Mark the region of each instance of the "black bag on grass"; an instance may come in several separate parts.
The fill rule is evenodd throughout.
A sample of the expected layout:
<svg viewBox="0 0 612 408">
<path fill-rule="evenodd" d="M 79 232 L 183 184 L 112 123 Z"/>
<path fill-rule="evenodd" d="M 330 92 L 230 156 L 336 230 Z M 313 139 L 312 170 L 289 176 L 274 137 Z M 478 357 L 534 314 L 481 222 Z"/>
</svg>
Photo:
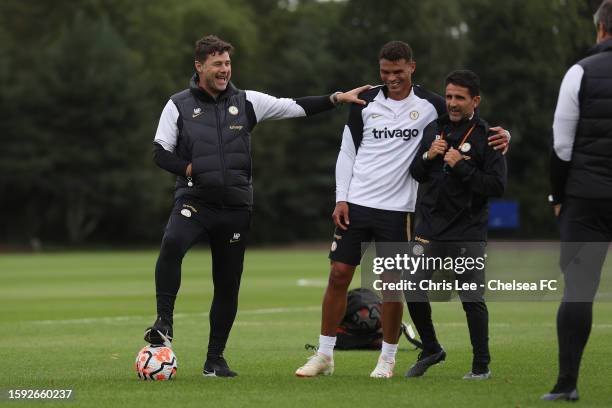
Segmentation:
<svg viewBox="0 0 612 408">
<path fill-rule="evenodd" d="M 372 291 L 364 288 L 357 288 L 348 292 L 346 313 L 337 331 L 336 349 L 344 350 L 357 349 L 380 349 L 382 344 L 383 339 L 381 318 L 382 302 Z"/>
<path fill-rule="evenodd" d="M 382 301 L 378 298 L 374 292 L 364 288 L 357 288 L 348 292 L 346 313 L 336 333 L 337 338 L 335 348 L 341 350 L 368 349 L 380 350 L 382 345 L 383 338 L 381 317 Z M 416 348 L 423 348 L 422 343 L 416 339 L 416 336 L 410 325 L 402 322 L 400 331 L 408 341 Z"/>
</svg>

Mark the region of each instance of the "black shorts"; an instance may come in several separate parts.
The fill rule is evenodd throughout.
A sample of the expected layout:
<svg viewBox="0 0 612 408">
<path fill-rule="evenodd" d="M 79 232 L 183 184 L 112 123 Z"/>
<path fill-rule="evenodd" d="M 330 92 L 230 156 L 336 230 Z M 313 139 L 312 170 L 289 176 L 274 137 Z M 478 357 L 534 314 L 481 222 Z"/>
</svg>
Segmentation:
<svg viewBox="0 0 612 408">
<path fill-rule="evenodd" d="M 367 245 L 361 245 L 372 242 L 405 242 L 411 240 L 413 231 L 413 213 L 378 209 L 348 203 L 349 207 L 349 219 L 350 223 L 347 230 L 336 227 L 329 257 L 333 261 L 340 262 L 355 266 L 359 265 Z"/>
</svg>

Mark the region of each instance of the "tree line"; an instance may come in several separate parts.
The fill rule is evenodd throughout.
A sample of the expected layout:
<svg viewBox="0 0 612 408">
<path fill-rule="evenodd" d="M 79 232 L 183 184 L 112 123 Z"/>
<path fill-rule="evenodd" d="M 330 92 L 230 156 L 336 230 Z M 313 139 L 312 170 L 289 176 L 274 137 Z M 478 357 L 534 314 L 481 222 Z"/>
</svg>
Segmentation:
<svg viewBox="0 0 612 408">
<path fill-rule="evenodd" d="M 210 32 L 234 44 L 233 81 L 236 86 L 285 97 L 323 94 L 367 83 L 379 84 L 377 53 L 383 43 L 397 38 L 412 45 L 417 63 L 413 81 L 441 94 L 446 73 L 459 68 L 472 69 L 481 76 L 483 101 L 480 114 L 492 124 L 500 124 L 512 131 L 507 198 L 520 201 L 521 228 L 514 236 L 537 238 L 551 236 L 556 228 L 546 201 L 548 186 L 547 169 L 554 109 L 562 75 L 594 43 L 593 4 L 582 0 L 511 0 L 501 3 L 484 0 L 327 1 L 299 0 L 180 0 L 69 0 L 43 1 L 3 0 L 0 4 L 0 108 L 3 113 L 0 128 L 0 245 L 24 245 L 32 240 L 60 244 L 134 244 L 158 242 L 172 203 L 173 177 L 152 164 L 152 141 L 161 109 L 172 94 L 187 87 L 193 68 L 193 43 Z M 334 205 L 334 167 L 348 110 L 344 107 L 311 118 L 262 123 L 252 134 L 255 197 L 252 242 L 286 242 L 329 239 L 333 230 L 330 215 Z"/>
</svg>

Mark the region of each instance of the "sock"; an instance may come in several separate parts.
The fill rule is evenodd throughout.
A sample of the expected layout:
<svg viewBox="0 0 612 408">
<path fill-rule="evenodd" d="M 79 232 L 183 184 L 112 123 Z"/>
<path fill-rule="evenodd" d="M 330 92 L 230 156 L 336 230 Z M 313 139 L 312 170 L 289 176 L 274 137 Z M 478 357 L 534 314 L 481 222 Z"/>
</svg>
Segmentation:
<svg viewBox="0 0 612 408">
<path fill-rule="evenodd" d="M 384 340 L 382 343 L 381 356 L 385 361 L 390 362 L 395 362 L 395 358 L 398 348 L 398 344 L 394 344 L 386 343 Z"/>
<path fill-rule="evenodd" d="M 335 346 L 336 342 L 336 337 L 320 335 L 319 339 L 319 343 L 318 352 L 327 356 L 331 358 L 333 357 L 333 350 Z"/>
</svg>

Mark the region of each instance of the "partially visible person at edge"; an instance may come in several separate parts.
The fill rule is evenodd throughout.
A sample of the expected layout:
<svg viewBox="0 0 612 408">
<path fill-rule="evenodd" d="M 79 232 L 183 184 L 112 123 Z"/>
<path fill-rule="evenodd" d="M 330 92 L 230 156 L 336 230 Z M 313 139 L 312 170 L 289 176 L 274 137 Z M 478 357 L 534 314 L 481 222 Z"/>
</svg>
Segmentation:
<svg viewBox="0 0 612 408">
<path fill-rule="evenodd" d="M 333 350 L 336 343 L 336 332 L 346 310 L 348 288 L 363 254 L 362 242 L 404 242 L 412 238 L 412 222 L 417 192 L 417 182 L 409 175 L 409 167 L 414 158 L 425 127 L 446 111 L 444 98 L 411 82 L 416 66 L 411 47 L 406 42 L 392 41 L 382 47 L 378 56 L 380 78 L 383 84 L 363 92 L 359 97 L 367 102 L 362 105 L 352 104 L 344 131 L 336 168 L 336 206 L 332 217 L 336 227 L 329 257 L 331 261 L 329 279 L 322 303 L 321 329 L 317 351 L 295 374 L 301 377 L 332 374 L 334 370 Z M 382 349 L 376 366 L 369 376 L 376 378 L 388 378 L 392 376 L 398 344 L 403 308 L 403 300 L 387 301 L 383 298 L 382 316 L 383 338 Z M 509 141 L 509 132 L 497 126 L 488 141 L 498 149 L 506 151 Z"/>
<path fill-rule="evenodd" d="M 157 318 L 153 325 L 145 330 L 144 339 L 151 344 L 160 344 L 172 341 L 174 307 L 181 280 L 181 264 L 185 253 L 204 236 L 209 239 L 212 257 L 212 276 L 214 291 L 210 313 L 210 332 L 207 355 L 203 370 L 205 376 L 232 377 L 237 374 L 229 368 L 223 354 L 237 311 L 239 289 L 253 202 L 250 132 L 261 121 L 307 116 L 328 110 L 341 103 L 364 104 L 356 95 L 370 87 L 366 86 L 345 93 L 297 98 L 278 98 L 256 91 L 237 89 L 230 80 L 232 75 L 231 63 L 232 45 L 211 35 L 198 40 L 195 46 L 195 73 L 191 79 L 189 88 L 173 95 L 163 109 L 154 140 L 154 161 L 160 167 L 176 175 L 175 200 L 164 234 L 155 270 Z"/>
<path fill-rule="evenodd" d="M 557 380 L 551 391 L 540 398 L 547 400 L 578 400 L 577 384 L 581 359 L 591 331 L 593 302 L 599 285 L 601 271 L 612 236 L 612 132 L 612 1 L 608 0 L 601 4 L 594 17 L 597 33 L 595 46 L 589 51 L 588 56 L 569 68 L 561 84 L 553 124 L 553 146 L 550 169 L 551 175 L 552 193 L 549 198 L 559 222 L 561 245 L 560 264 L 565 282 L 563 298 L 557 313 L 557 327 L 559 350 L 559 370 Z"/>
</svg>

